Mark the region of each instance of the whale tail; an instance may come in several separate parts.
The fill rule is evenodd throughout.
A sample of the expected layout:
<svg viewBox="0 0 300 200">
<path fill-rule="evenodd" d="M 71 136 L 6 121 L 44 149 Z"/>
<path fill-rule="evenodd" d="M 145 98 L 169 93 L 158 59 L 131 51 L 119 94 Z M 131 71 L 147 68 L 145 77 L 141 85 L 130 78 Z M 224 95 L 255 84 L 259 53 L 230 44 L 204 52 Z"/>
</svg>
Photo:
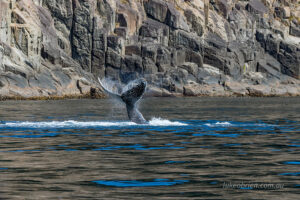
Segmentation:
<svg viewBox="0 0 300 200">
<path fill-rule="evenodd" d="M 138 109 L 136 104 L 142 97 L 145 91 L 147 83 L 144 79 L 139 79 L 132 81 L 129 83 L 123 88 L 121 93 L 117 93 L 111 90 L 110 90 L 106 87 L 104 85 L 100 79 L 99 77 L 98 80 L 101 86 L 106 93 L 112 97 L 123 101 L 126 105 L 127 113 L 130 120 L 134 122 L 139 124 L 143 124 L 147 123 L 143 116 Z"/>
</svg>

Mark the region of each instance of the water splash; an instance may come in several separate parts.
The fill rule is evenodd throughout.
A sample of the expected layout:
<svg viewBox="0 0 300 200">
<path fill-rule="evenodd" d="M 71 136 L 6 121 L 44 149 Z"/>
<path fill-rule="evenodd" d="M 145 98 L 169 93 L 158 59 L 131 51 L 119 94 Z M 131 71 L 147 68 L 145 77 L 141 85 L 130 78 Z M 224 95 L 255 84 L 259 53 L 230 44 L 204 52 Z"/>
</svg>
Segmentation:
<svg viewBox="0 0 300 200">
<path fill-rule="evenodd" d="M 188 124 L 176 121 L 173 122 L 169 120 L 160 118 L 153 118 L 149 121 L 149 125 L 154 126 L 187 126 Z"/>
<path fill-rule="evenodd" d="M 101 82 L 105 88 L 111 92 L 115 93 L 116 94 L 120 94 L 122 91 L 123 85 L 122 85 L 117 81 L 113 80 L 109 78 L 105 78 L 101 80 Z"/>
<path fill-rule="evenodd" d="M 0 129 L 3 128 L 27 128 L 31 129 L 56 128 L 87 128 L 108 127 L 121 127 L 142 126 L 183 126 L 188 125 L 177 121 L 172 121 L 164 119 L 158 118 L 152 118 L 149 122 L 148 124 L 144 124 L 140 125 L 133 122 L 127 121 L 85 121 L 87 122 L 81 121 L 70 120 L 64 121 L 48 121 L 34 122 L 26 121 L 6 122 L 2 122 L 0 125 Z"/>
</svg>

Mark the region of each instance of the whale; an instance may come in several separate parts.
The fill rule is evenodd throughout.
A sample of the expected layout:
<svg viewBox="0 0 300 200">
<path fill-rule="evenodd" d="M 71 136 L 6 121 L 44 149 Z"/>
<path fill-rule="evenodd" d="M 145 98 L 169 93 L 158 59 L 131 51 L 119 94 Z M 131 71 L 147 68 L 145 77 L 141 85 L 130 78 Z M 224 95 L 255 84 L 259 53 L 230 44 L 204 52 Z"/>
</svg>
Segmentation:
<svg viewBox="0 0 300 200">
<path fill-rule="evenodd" d="M 148 123 L 145 119 L 142 114 L 138 109 L 137 105 L 146 90 L 147 84 L 146 80 L 142 78 L 137 79 L 130 82 L 124 87 L 122 89 L 120 92 L 116 92 L 111 90 L 105 86 L 99 77 L 98 76 L 98 80 L 105 93 L 112 97 L 113 98 L 120 100 L 120 101 L 125 103 L 127 111 L 128 118 L 133 122 L 139 124 L 146 124 Z"/>
</svg>

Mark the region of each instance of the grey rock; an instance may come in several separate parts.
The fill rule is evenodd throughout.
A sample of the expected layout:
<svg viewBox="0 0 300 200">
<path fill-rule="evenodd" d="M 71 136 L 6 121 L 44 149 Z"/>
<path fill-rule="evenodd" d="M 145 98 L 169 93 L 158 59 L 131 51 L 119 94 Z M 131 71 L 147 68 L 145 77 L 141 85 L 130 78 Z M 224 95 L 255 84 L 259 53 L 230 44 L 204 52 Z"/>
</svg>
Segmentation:
<svg viewBox="0 0 300 200">
<path fill-rule="evenodd" d="M 154 74 L 159 71 L 158 70 L 158 69 L 155 63 L 152 59 L 146 58 L 144 58 L 143 61 L 143 70 L 144 74 Z"/>
<path fill-rule="evenodd" d="M 275 7 L 274 11 L 276 16 L 279 18 L 284 19 L 286 19 L 290 17 L 290 8 L 288 7 Z"/>
<path fill-rule="evenodd" d="M 198 73 L 198 65 L 194 63 L 188 62 L 184 62 L 186 63 L 182 63 L 184 64 L 179 66 L 178 67 L 186 70 L 195 77 L 197 77 Z"/>
<path fill-rule="evenodd" d="M 280 44 L 280 52 L 278 55 L 278 60 L 282 65 L 281 72 L 288 75 L 298 79 L 300 78 L 300 48 L 293 44 L 290 44 L 282 41 Z"/>
<path fill-rule="evenodd" d="M 2 65 L 3 59 L 4 49 L 1 45 L 0 43 L 0 68 L 1 70 L 3 66 Z"/>
<path fill-rule="evenodd" d="M 203 67 L 198 69 L 198 81 L 202 84 L 219 84 L 221 81 L 222 74 L 219 69 L 212 66 L 208 65 L 205 64 Z"/>
<path fill-rule="evenodd" d="M 55 79 L 59 84 L 59 85 L 64 86 L 68 86 L 70 84 L 71 80 L 71 78 L 67 75 L 61 71 L 59 70 L 55 70 L 57 71 L 53 71 L 52 73 Z"/>
<path fill-rule="evenodd" d="M 230 7 L 231 9 L 232 5 L 230 5 L 228 1 L 224 0 L 216 0 L 214 4 L 213 4 L 215 9 L 216 9 L 218 13 L 220 13 L 226 20 L 231 10 Z"/>
<path fill-rule="evenodd" d="M 23 76 L 16 74 L 15 74 L 8 72 L 10 73 L 6 73 L 4 76 L 8 82 L 11 86 L 15 86 L 21 88 L 26 88 L 28 85 L 27 78 L 26 80 Z"/>
<path fill-rule="evenodd" d="M 135 45 L 129 45 L 125 46 L 125 55 L 131 55 L 129 56 L 134 55 L 141 56 L 141 45 L 137 44 L 133 44 Z"/>
<path fill-rule="evenodd" d="M 144 41 L 149 41 L 153 43 L 158 43 L 163 45 L 168 46 L 169 40 L 169 27 L 166 25 L 157 21 L 151 19 L 147 19 L 140 28 L 139 31 L 139 35 L 141 40 Z"/>
<path fill-rule="evenodd" d="M 297 36 L 295 37 L 300 37 L 300 25 L 297 25 L 293 23 L 291 23 L 290 28 L 290 35 Z"/>
<path fill-rule="evenodd" d="M 58 1 L 60 0 L 46 0 L 48 1 L 43 1 L 43 6 L 48 8 L 51 12 L 52 16 L 57 20 L 61 21 L 63 23 L 70 29 L 72 25 L 73 15 L 73 9 L 72 0 Z"/>
<path fill-rule="evenodd" d="M 263 14 L 268 12 L 268 11 L 267 7 L 263 4 L 261 0 L 250 0 L 246 7 L 246 9 L 250 12 L 254 14 L 258 14 L 263 15 Z"/>
<path fill-rule="evenodd" d="M 157 20 L 161 22 L 165 22 L 167 14 L 168 8 L 167 4 L 163 1 L 159 0 L 147 0 L 149 1 L 144 1 L 144 5 L 145 11 L 149 17 Z"/>
<path fill-rule="evenodd" d="M 141 77 L 139 74 L 139 73 L 132 71 L 134 72 L 127 72 L 121 71 L 120 76 L 120 81 L 125 84 L 126 84 L 133 80 L 137 79 Z"/>
<path fill-rule="evenodd" d="M 281 69 L 281 65 L 276 59 L 271 56 L 267 54 L 265 59 L 260 59 L 257 65 L 257 72 L 261 72 L 271 76 L 275 77 L 279 79 L 281 76 L 281 72 L 280 74 Z"/>
<path fill-rule="evenodd" d="M 187 70 L 182 68 L 171 68 L 173 69 L 169 70 L 170 76 L 175 82 L 176 84 L 176 82 L 180 84 L 186 84 L 188 82 L 188 78 L 189 74 Z"/>
<path fill-rule="evenodd" d="M 171 43 L 174 47 L 178 47 L 182 46 L 186 48 L 188 48 L 192 50 L 198 52 L 196 51 L 201 51 L 201 47 L 200 40 L 198 37 L 187 33 L 187 32 L 181 30 L 177 30 L 175 31 L 174 31 L 171 37 Z"/>
<path fill-rule="evenodd" d="M 192 31 L 197 33 L 197 35 L 201 37 L 203 35 L 204 31 L 202 25 L 201 25 L 199 17 L 195 16 L 195 15 L 190 9 L 184 11 L 184 14 L 189 24 L 190 24 L 191 30 Z"/>
<path fill-rule="evenodd" d="M 187 49 L 185 55 L 185 61 L 187 62 L 191 62 L 197 64 L 198 67 L 202 67 L 203 65 L 203 59 L 201 55 L 197 52 Z"/>
<path fill-rule="evenodd" d="M 41 54 L 42 58 L 43 58 L 49 61 L 53 64 L 58 64 L 62 61 L 61 60 L 60 52 L 56 50 L 53 46 L 46 44 L 44 44 L 41 50 Z"/>
<path fill-rule="evenodd" d="M 125 57 L 122 64 L 121 71 L 124 72 L 136 72 L 140 74 L 144 73 L 143 72 L 143 62 L 141 57 L 134 55 L 130 56 L 125 56 Z"/>
<path fill-rule="evenodd" d="M 107 66 L 105 69 L 105 77 L 106 77 L 113 80 L 119 81 L 120 79 L 120 70 L 112 67 L 111 66 Z"/>
<path fill-rule="evenodd" d="M 55 82 L 53 80 L 46 71 L 42 73 L 36 74 L 35 77 L 30 78 L 29 81 L 29 85 L 32 87 L 36 87 L 44 89 L 56 90 Z"/>
<path fill-rule="evenodd" d="M 258 85 L 254 86 L 251 86 L 247 87 L 247 89 L 249 93 L 248 95 L 251 96 L 258 97 L 265 96 L 269 96 L 271 93 L 271 88 L 269 86 L 265 85 Z"/>
<path fill-rule="evenodd" d="M 271 54 L 272 56 L 276 58 L 278 53 L 279 53 L 279 49 L 280 41 L 275 37 L 273 36 L 275 35 L 270 34 L 267 36 L 266 43 L 266 48 L 265 48 L 267 52 Z"/>
<path fill-rule="evenodd" d="M 171 63 L 171 53 L 168 48 L 167 48 L 163 46 L 159 46 L 157 49 L 156 64 L 165 65 L 169 65 L 170 67 Z"/>
<path fill-rule="evenodd" d="M 102 28 L 108 31 L 109 32 L 113 31 L 113 30 L 115 27 L 115 22 L 117 21 L 116 17 L 117 19 L 116 13 L 116 9 L 111 6 L 109 2 L 110 1 L 97 1 L 96 7 L 96 11 L 101 19 L 100 21 L 102 22 Z"/>
<path fill-rule="evenodd" d="M 118 36 L 124 38 L 122 39 L 127 39 L 127 28 L 125 27 L 117 27 L 119 28 L 115 28 L 114 33 Z"/>
<path fill-rule="evenodd" d="M 74 15 L 72 32 L 71 33 L 72 55 L 73 59 L 77 60 L 85 70 L 90 72 L 91 70 L 91 59 L 92 43 L 92 39 L 93 19 L 91 15 L 91 11 L 93 8 L 91 4 L 87 1 L 75 1 L 77 2 L 73 4 L 73 9 Z"/>
<path fill-rule="evenodd" d="M 156 63 L 157 52 L 158 46 L 159 45 L 148 44 L 147 45 L 143 45 L 142 48 L 142 55 L 143 59 L 144 57 L 152 59 L 152 61 Z"/>
<path fill-rule="evenodd" d="M 125 51 L 125 42 L 123 38 L 118 36 L 115 36 L 111 35 L 113 36 L 108 36 L 107 39 L 107 46 L 117 52 L 118 54 L 123 55 L 123 54 Z"/>
<path fill-rule="evenodd" d="M 173 60 L 173 65 L 178 66 L 183 64 L 186 60 L 186 49 L 184 48 L 179 48 L 175 50 L 174 49 L 173 57 L 172 62 Z"/>
<path fill-rule="evenodd" d="M 190 30 L 185 20 L 180 12 L 176 10 L 176 9 L 173 4 L 168 3 L 168 8 L 167 15 L 165 21 L 166 24 L 171 27 L 176 29 L 180 29 L 189 32 Z"/>
<path fill-rule="evenodd" d="M 116 52 L 110 48 L 108 48 L 106 54 L 106 65 L 116 68 L 120 69 L 122 61 L 122 58 L 118 52 Z"/>
<path fill-rule="evenodd" d="M 98 29 L 95 27 L 94 26 L 93 39 L 93 51 L 106 51 L 107 47 L 107 33 L 102 29 Z"/>
</svg>

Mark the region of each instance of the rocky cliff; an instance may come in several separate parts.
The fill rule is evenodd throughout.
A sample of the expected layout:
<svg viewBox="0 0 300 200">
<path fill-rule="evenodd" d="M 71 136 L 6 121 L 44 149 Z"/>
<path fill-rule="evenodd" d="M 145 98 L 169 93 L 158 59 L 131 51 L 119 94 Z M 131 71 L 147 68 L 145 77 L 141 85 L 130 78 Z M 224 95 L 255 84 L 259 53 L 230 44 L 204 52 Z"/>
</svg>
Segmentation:
<svg viewBox="0 0 300 200">
<path fill-rule="evenodd" d="M 18 97 L 22 98 L 94 94 L 99 92 L 96 77 L 108 78 L 124 84 L 137 77 L 144 77 L 149 83 L 148 95 L 163 96 L 181 95 L 240 96 L 295 96 L 300 94 L 300 2 L 296 0 L 251 0 L 247 1 L 229 0 L 137 0 L 0 0 L 0 94 L 2 98 Z"/>
</svg>

